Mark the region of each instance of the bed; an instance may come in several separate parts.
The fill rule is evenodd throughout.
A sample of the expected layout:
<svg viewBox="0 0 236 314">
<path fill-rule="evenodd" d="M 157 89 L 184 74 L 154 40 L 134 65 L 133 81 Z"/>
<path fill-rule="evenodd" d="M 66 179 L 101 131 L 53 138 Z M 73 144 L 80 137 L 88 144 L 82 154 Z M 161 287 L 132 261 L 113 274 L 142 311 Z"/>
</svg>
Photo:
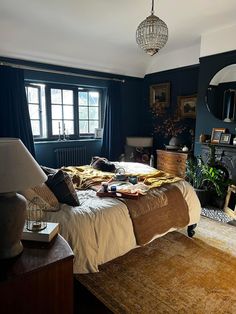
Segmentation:
<svg viewBox="0 0 236 314">
<path fill-rule="evenodd" d="M 45 212 L 45 217 L 47 221 L 54 222 L 59 222 L 61 235 L 68 241 L 75 255 L 74 262 L 74 273 L 79 273 L 98 272 L 100 265 L 126 253 L 140 245 L 134 230 L 134 225 L 129 208 L 129 200 L 111 197 L 100 197 L 96 195 L 96 191 L 89 189 L 84 190 L 78 190 L 77 194 L 80 202 L 80 206 L 71 206 L 64 204 L 60 204 L 59 210 L 53 212 L 49 211 Z M 194 226 L 199 222 L 201 209 L 199 201 L 193 189 L 189 183 L 183 180 L 177 180 L 176 182 L 162 186 L 163 190 L 167 190 L 171 187 L 177 190 L 182 194 L 186 204 L 188 219 L 183 221 L 181 227 Z M 137 174 L 140 173 L 151 173 L 155 169 L 145 164 L 121 162 L 123 163 L 116 163 L 116 167 L 123 167 L 127 173 Z M 144 244 L 149 242 L 158 237 L 162 236 L 168 232 L 178 229 L 175 223 L 173 223 L 153 234 L 148 234 L 149 238 L 143 238 Z M 174 211 L 168 214 L 171 221 L 177 221 L 179 217 Z M 153 191 L 160 191 L 160 188 L 154 188 Z M 149 231 L 147 223 L 144 228 Z M 145 200 L 146 195 L 139 198 Z M 154 222 L 151 216 L 150 223 Z M 158 223 L 154 223 L 154 227 L 158 225 Z M 134 200 L 131 200 L 132 206 Z M 138 210 L 142 210 L 143 206 Z"/>
</svg>

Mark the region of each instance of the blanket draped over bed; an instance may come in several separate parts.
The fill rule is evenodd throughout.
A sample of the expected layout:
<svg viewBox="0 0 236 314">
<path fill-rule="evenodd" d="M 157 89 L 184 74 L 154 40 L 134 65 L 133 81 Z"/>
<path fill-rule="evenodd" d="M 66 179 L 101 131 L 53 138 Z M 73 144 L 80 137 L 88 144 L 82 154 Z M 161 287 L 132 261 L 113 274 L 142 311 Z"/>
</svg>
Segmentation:
<svg viewBox="0 0 236 314">
<path fill-rule="evenodd" d="M 187 225 L 189 221 L 188 206 L 182 194 L 178 188 L 169 184 L 182 180 L 178 178 L 159 170 L 155 170 L 147 174 L 138 173 L 139 180 L 148 186 L 149 190 L 148 194 L 137 199 L 122 199 L 128 208 L 133 225 L 136 239 L 138 245 L 143 245 L 149 242 L 157 234 L 163 234 L 173 227 L 176 228 L 181 228 Z M 62 169 L 68 172 L 72 177 L 74 185 L 78 189 L 92 187 L 106 180 L 110 180 L 114 177 L 114 173 L 104 172 L 97 170 L 90 166 L 86 166 L 74 167 L 73 166 Z"/>
<path fill-rule="evenodd" d="M 101 182 L 111 180 L 115 175 L 114 173 L 97 170 L 90 166 L 86 165 L 87 166 L 71 166 L 62 168 L 62 170 L 67 172 L 72 178 L 73 183 L 76 189 L 85 189 L 93 187 L 95 185 L 101 184 Z M 174 177 L 174 176 L 159 170 L 155 170 L 149 173 L 135 173 L 138 177 L 140 182 L 142 182 L 150 188 L 159 187 L 165 184 L 172 183 L 176 182 L 183 179 L 178 177 Z M 126 172 L 127 177 L 134 174 L 131 172 Z"/>
<path fill-rule="evenodd" d="M 174 177 L 143 164 L 120 162 L 115 166 L 124 168 L 126 174 L 136 174 L 148 188 L 147 194 L 136 199 L 127 199 L 97 196 L 95 191 L 88 187 L 98 185 L 103 181 L 108 181 L 114 177 L 114 173 L 104 172 L 98 171 L 89 166 L 77 167 L 67 167 L 63 169 L 69 173 L 73 180 L 80 202 L 80 206 L 71 206 L 64 204 L 60 204 L 60 209 L 55 212 L 45 212 L 45 220 L 60 223 L 60 232 L 70 245 L 75 255 L 74 262 L 74 273 L 80 273 L 97 272 L 99 265 L 103 264 L 119 256 L 123 255 L 137 246 L 144 244 L 150 241 L 154 238 L 162 236 L 166 233 L 198 222 L 200 217 L 201 207 L 195 192 L 188 182 L 182 179 Z"/>
<path fill-rule="evenodd" d="M 189 224 L 189 212 L 187 204 L 181 192 L 176 186 L 168 185 L 169 186 L 164 186 L 150 190 L 148 194 L 137 199 L 125 199 L 123 200 L 127 206 L 130 214 L 134 229 L 136 240 L 138 245 L 143 245 L 149 242 L 157 234 L 163 234 L 172 228 L 182 228 Z"/>
</svg>

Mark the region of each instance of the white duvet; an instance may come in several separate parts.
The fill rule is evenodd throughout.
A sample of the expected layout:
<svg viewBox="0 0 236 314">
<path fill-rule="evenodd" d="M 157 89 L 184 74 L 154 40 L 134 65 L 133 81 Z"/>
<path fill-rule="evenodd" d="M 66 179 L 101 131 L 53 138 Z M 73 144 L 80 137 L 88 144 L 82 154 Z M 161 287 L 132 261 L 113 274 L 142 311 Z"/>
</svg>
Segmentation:
<svg viewBox="0 0 236 314">
<path fill-rule="evenodd" d="M 73 207 L 63 204 L 60 205 L 60 210 L 56 212 L 45 212 L 47 221 L 55 222 L 59 222 L 60 226 L 60 233 L 69 243 L 75 255 L 74 262 L 74 273 L 98 272 L 98 266 L 126 253 L 137 246 L 133 230 L 132 222 L 130 218 L 128 210 L 125 204 L 118 199 L 105 197 L 103 198 L 97 197 L 95 192 L 91 190 L 77 191 L 81 206 Z M 189 214 L 190 220 L 189 225 L 197 223 L 200 218 L 200 213 L 201 209 L 199 201 L 193 189 L 190 184 L 183 180 L 178 182 L 174 183 L 181 191 L 189 207 Z M 126 172 L 137 173 L 143 173 L 152 171 L 154 169 L 146 165 L 135 163 L 116 163 L 121 167 L 125 168 Z M 174 230 L 172 227 L 168 232 Z M 163 235 L 156 235 L 158 237 Z"/>
</svg>

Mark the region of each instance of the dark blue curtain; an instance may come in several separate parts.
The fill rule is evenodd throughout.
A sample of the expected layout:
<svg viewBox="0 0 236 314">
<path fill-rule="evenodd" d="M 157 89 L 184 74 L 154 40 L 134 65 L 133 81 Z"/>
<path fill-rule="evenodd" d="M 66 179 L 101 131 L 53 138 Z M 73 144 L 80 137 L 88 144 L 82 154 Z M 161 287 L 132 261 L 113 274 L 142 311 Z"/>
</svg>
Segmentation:
<svg viewBox="0 0 236 314">
<path fill-rule="evenodd" d="M 34 157 L 35 155 L 34 146 L 31 126 L 28 107 L 24 83 L 24 74 L 23 70 L 4 66 L 0 66 L 0 137 L 11 137 L 20 138 L 25 145 Z"/>
<path fill-rule="evenodd" d="M 103 131 L 102 148 L 101 150 L 102 156 L 107 158 L 112 161 L 117 160 L 123 151 L 122 134 L 121 123 L 122 125 L 122 107 L 121 86 L 122 82 L 111 81 L 108 88 L 106 100 L 105 112 L 104 127 Z"/>
</svg>

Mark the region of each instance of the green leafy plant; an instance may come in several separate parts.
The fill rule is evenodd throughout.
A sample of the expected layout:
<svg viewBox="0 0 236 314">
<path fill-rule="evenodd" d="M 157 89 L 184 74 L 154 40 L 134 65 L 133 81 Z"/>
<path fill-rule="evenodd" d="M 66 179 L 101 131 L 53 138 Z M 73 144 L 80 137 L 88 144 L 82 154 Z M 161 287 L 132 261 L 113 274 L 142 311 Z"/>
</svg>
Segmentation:
<svg viewBox="0 0 236 314">
<path fill-rule="evenodd" d="M 195 189 L 203 189 L 216 192 L 217 196 L 221 197 L 225 195 L 227 190 L 228 185 L 230 184 L 230 180 L 226 178 L 225 172 L 221 169 L 216 166 L 218 165 L 211 165 L 203 162 L 202 158 L 198 156 L 190 159 L 187 162 L 186 175 L 187 179 L 190 183 Z"/>
</svg>

